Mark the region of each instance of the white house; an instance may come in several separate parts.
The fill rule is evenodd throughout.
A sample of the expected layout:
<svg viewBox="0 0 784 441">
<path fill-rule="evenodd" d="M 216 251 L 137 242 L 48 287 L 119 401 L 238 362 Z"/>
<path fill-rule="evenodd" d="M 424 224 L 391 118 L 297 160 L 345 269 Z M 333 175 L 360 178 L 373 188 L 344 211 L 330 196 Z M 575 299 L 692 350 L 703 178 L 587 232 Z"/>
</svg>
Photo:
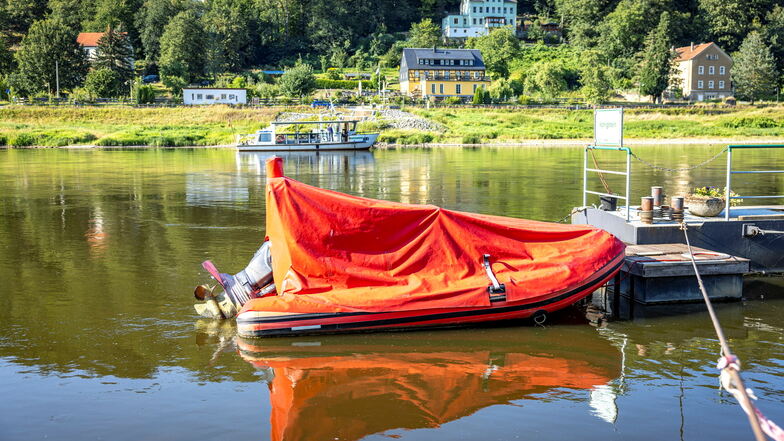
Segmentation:
<svg viewBox="0 0 784 441">
<path fill-rule="evenodd" d="M 183 103 L 187 105 L 222 104 L 247 104 L 247 90 L 243 88 L 183 88 Z"/>
<path fill-rule="evenodd" d="M 462 38 L 482 36 L 487 34 L 490 28 L 507 26 L 516 27 L 517 7 L 517 0 L 461 0 L 460 14 L 450 14 L 442 20 L 442 32 L 444 37 L 451 38 Z"/>
</svg>

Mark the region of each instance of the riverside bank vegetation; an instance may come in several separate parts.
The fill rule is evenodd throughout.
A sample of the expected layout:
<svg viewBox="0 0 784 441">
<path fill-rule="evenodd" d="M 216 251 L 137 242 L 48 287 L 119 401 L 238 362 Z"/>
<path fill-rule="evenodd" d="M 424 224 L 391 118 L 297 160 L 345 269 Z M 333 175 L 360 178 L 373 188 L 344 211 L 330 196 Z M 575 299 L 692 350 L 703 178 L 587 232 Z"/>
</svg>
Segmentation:
<svg viewBox="0 0 784 441">
<path fill-rule="evenodd" d="M 232 144 L 237 134 L 251 133 L 265 126 L 282 112 L 310 112 L 310 107 L 237 108 L 225 106 L 159 108 L 139 108 L 127 106 L 86 107 L 24 106 L 8 106 L 0 108 L 0 145 L 12 147 L 89 145 L 108 146 L 207 146 Z M 381 118 L 361 123 L 360 130 L 381 132 L 380 142 L 394 144 L 456 143 L 463 144 L 524 142 L 530 140 L 549 140 L 589 139 L 593 132 L 593 110 L 472 108 L 434 108 L 406 107 L 405 110 L 441 126 L 443 130 L 433 131 L 392 128 L 390 121 Z M 625 137 L 632 139 L 662 139 L 693 138 L 723 140 L 774 137 L 784 136 L 784 107 L 777 106 L 751 107 L 702 106 L 686 108 L 658 108 L 626 110 L 625 115 Z"/>
</svg>

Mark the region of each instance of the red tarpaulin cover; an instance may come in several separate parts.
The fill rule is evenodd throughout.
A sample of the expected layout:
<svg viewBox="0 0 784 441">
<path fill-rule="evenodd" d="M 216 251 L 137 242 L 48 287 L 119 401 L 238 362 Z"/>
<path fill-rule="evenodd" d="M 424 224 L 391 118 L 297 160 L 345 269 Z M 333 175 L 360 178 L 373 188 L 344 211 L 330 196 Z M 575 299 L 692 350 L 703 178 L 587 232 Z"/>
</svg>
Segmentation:
<svg viewBox="0 0 784 441">
<path fill-rule="evenodd" d="M 482 256 L 489 253 L 497 279 L 506 286 L 507 301 L 547 298 L 553 293 L 575 287 L 624 251 L 623 243 L 603 230 L 585 225 L 566 225 L 453 211 L 429 205 L 413 205 L 356 197 L 307 185 L 283 176 L 281 158 L 273 158 L 267 161 L 266 232 L 271 244 L 273 273 L 278 295 L 252 301 L 243 309 L 300 312 L 400 311 L 433 308 L 482 307 L 491 305 L 487 289 L 491 283 L 482 265 Z"/>
</svg>

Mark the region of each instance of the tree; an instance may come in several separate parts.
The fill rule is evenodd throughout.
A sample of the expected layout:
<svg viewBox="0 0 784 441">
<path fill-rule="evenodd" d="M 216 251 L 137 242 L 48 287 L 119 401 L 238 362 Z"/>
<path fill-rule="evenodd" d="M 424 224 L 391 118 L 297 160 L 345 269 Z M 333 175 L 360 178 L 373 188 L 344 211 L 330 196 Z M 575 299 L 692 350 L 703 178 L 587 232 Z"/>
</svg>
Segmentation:
<svg viewBox="0 0 784 441">
<path fill-rule="evenodd" d="M 69 27 L 76 31 L 80 30 L 83 23 L 88 21 L 95 13 L 93 2 L 85 2 L 82 0 L 49 0 L 48 6 L 51 11 L 48 18 L 56 18 L 60 20 Z"/>
<path fill-rule="evenodd" d="M 12 71 L 14 67 L 14 63 L 13 54 L 8 47 L 5 39 L 0 35 L 0 76 L 4 76 Z M 5 92 L 2 89 L 0 92 Z"/>
<path fill-rule="evenodd" d="M 432 19 L 426 18 L 419 22 L 412 24 L 409 32 L 408 47 L 419 48 L 428 48 L 437 46 L 441 39 L 441 31 L 439 26 L 433 23 Z"/>
<path fill-rule="evenodd" d="M 610 95 L 612 89 L 606 65 L 601 62 L 601 58 L 598 52 L 593 50 L 586 50 L 582 56 L 582 66 L 580 80 L 582 87 L 581 91 L 584 98 L 589 104 L 600 104 L 606 102 Z"/>
<path fill-rule="evenodd" d="M 485 99 L 484 95 L 484 87 L 477 87 L 474 93 L 473 99 L 472 100 L 472 104 L 476 105 L 480 105 L 484 103 Z"/>
<path fill-rule="evenodd" d="M 214 70 L 223 72 L 228 71 L 234 72 L 238 71 L 244 66 L 249 64 L 254 57 L 257 46 L 254 36 L 258 34 L 257 23 L 254 19 L 255 11 L 254 3 L 250 0 L 214 0 L 207 3 L 209 7 L 203 18 L 206 31 L 210 35 L 215 58 L 213 62 Z"/>
<path fill-rule="evenodd" d="M 143 84 L 141 80 L 137 79 L 132 86 L 131 95 L 132 98 L 136 104 L 143 104 L 154 103 L 155 99 L 155 92 L 154 88 L 150 85 Z"/>
<path fill-rule="evenodd" d="M 768 23 L 763 30 L 763 36 L 769 47 L 770 48 L 776 62 L 777 70 L 780 74 L 784 72 L 784 7 L 776 5 L 766 18 Z"/>
<path fill-rule="evenodd" d="M 104 98 L 120 96 L 124 87 L 118 74 L 114 71 L 108 68 L 99 68 L 92 70 L 88 73 L 84 83 L 84 88 L 97 97 Z"/>
<path fill-rule="evenodd" d="M 200 19 L 196 12 L 192 8 L 176 14 L 166 26 L 160 41 L 161 54 L 158 62 L 162 77 L 180 77 L 186 84 L 203 75 L 205 70 L 205 56 L 204 43 L 206 39 Z M 176 86 L 177 81 L 171 83 Z"/>
<path fill-rule="evenodd" d="M 671 49 L 671 30 L 668 12 L 662 12 L 658 26 L 647 35 L 645 41 L 645 46 L 642 52 L 638 70 L 638 78 L 640 94 L 652 97 L 653 101 L 660 100 L 662 93 L 668 88 L 670 75 L 673 70 L 674 55 Z"/>
<path fill-rule="evenodd" d="M 737 50 L 744 36 L 750 31 L 754 17 L 756 5 L 749 4 L 758 2 L 747 0 L 698 0 L 699 11 L 707 24 L 709 37 L 720 44 L 728 52 Z M 764 7 L 759 13 L 770 9 Z"/>
<path fill-rule="evenodd" d="M 268 100 L 272 100 L 276 98 L 280 93 L 280 89 L 276 85 L 268 83 L 261 83 L 256 86 L 256 94 L 262 99 Z"/>
<path fill-rule="evenodd" d="M 281 93 L 289 97 L 305 97 L 316 89 L 316 84 L 315 77 L 311 66 L 302 62 L 298 62 L 295 66 L 287 70 L 281 77 L 278 83 Z"/>
<path fill-rule="evenodd" d="M 20 48 L 15 55 L 17 68 L 12 77 L 13 86 L 21 92 L 31 94 L 42 92 L 53 92 L 56 86 L 56 65 L 59 70 L 59 81 L 61 89 L 71 89 L 81 84 L 87 71 L 88 65 L 85 53 L 76 41 L 76 33 L 60 21 L 56 19 L 47 19 L 34 22 L 27 35 L 23 39 Z"/>
<path fill-rule="evenodd" d="M 497 102 L 504 102 L 515 96 L 516 94 L 511 81 L 505 78 L 501 78 L 493 82 L 488 89 L 488 92 L 491 98 Z"/>
<path fill-rule="evenodd" d="M 145 58 L 153 71 L 157 70 L 158 60 L 160 56 L 160 40 L 164 31 L 165 27 L 171 19 L 184 9 L 180 0 L 146 0 L 141 8 L 137 13 L 135 17 L 136 26 L 139 31 Z"/>
<path fill-rule="evenodd" d="M 119 32 L 114 28 L 110 26 L 101 38 L 99 39 L 95 57 L 92 64 L 97 69 L 109 69 L 115 73 L 121 89 L 128 91 L 130 86 L 130 81 L 133 77 L 133 52 L 127 34 Z"/>
<path fill-rule="evenodd" d="M 28 33 L 31 26 L 35 21 L 44 19 L 47 8 L 47 0 L 0 0 L 0 32 L 12 40 L 11 43 L 19 42 L 16 36 Z"/>
<path fill-rule="evenodd" d="M 739 98 L 751 100 L 752 104 L 756 100 L 774 92 L 777 82 L 777 75 L 775 61 L 768 46 L 764 42 L 760 34 L 756 31 L 752 31 L 744 40 L 734 58 L 734 64 L 732 70 L 732 74 L 735 84 L 736 91 Z"/>
<path fill-rule="evenodd" d="M 520 54 L 520 44 L 511 27 L 506 27 L 494 30 L 483 36 L 468 39 L 466 43 L 466 47 L 480 50 L 485 64 L 486 70 L 492 78 L 499 78 L 509 76 L 510 70 L 510 61 Z"/>
<path fill-rule="evenodd" d="M 616 3 L 610 0 L 556 0 L 555 4 L 558 16 L 562 18 L 562 22 L 566 34 L 570 43 L 575 45 L 580 48 L 586 48 L 593 47 L 598 36 L 598 32 L 601 28 L 598 24 L 611 11 L 610 7 Z"/>
<path fill-rule="evenodd" d="M 526 79 L 526 89 L 535 92 L 539 95 L 547 99 L 552 99 L 557 98 L 558 94 L 566 90 L 567 85 L 564 76 L 564 69 L 558 62 L 538 62 L 533 71 Z"/>
</svg>

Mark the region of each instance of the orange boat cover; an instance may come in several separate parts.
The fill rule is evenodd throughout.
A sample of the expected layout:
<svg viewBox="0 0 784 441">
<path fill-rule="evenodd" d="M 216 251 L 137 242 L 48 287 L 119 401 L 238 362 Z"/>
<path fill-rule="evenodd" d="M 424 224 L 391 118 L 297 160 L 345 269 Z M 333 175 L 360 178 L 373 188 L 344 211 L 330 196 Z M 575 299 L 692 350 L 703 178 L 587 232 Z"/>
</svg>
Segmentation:
<svg viewBox="0 0 784 441">
<path fill-rule="evenodd" d="M 310 186 L 283 176 L 281 158 L 267 160 L 266 230 L 271 246 L 273 273 L 278 295 L 252 300 L 242 309 L 289 312 L 401 311 L 434 308 L 481 307 L 490 305 L 487 288 L 491 283 L 482 265 L 483 254 L 490 254 L 493 270 L 500 283 L 506 284 L 507 301 L 544 299 L 578 285 L 623 252 L 624 244 L 606 231 L 588 225 L 567 225 L 452 211 L 429 205 L 412 205 L 357 197 Z"/>
</svg>

